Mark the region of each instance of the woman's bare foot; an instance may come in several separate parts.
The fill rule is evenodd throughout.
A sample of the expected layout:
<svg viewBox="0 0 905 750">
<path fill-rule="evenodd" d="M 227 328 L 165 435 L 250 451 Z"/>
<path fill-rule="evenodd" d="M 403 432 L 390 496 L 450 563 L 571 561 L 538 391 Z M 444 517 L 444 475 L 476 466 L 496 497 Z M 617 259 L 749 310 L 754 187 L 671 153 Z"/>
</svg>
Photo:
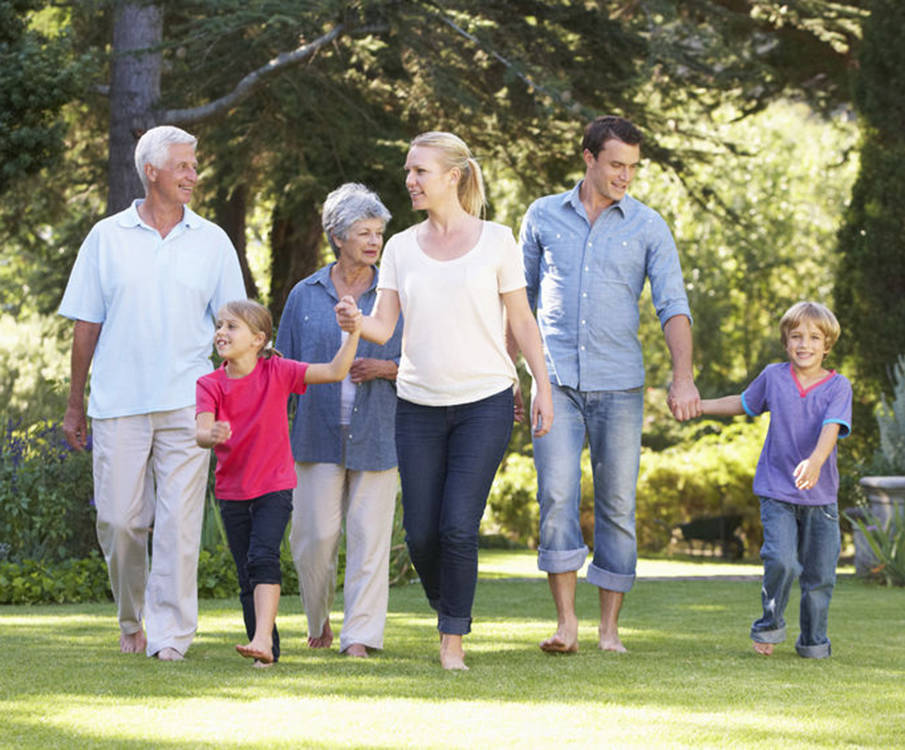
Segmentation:
<svg viewBox="0 0 905 750">
<path fill-rule="evenodd" d="M 598 648 L 604 651 L 611 651 L 621 653 L 628 653 L 626 649 L 619 638 L 618 631 L 607 632 L 600 626 L 598 630 L 599 637 Z"/>
<path fill-rule="evenodd" d="M 440 658 L 441 666 L 447 670 L 469 670 L 464 661 L 465 654 L 461 635 L 456 635 L 441 633 Z"/>
<path fill-rule="evenodd" d="M 236 649 L 239 654 L 246 658 L 252 658 L 265 664 L 269 664 L 273 662 L 272 645 L 268 644 L 258 643 L 254 640 L 246 645 L 236 645 Z"/>
<path fill-rule="evenodd" d="M 752 641 L 753 647 L 756 652 L 764 656 L 769 656 L 773 654 L 774 644 L 755 641 Z"/>
<path fill-rule="evenodd" d="M 308 641 L 309 648 L 329 648 L 332 644 L 334 636 L 328 619 L 324 625 L 321 635 L 316 637 L 309 636 Z"/>
<path fill-rule="evenodd" d="M 369 656 L 367 648 L 365 645 L 358 643 L 353 643 L 342 652 L 346 655 L 358 658 L 368 658 Z"/>
<path fill-rule="evenodd" d="M 147 640 L 144 631 L 140 629 L 132 634 L 120 634 L 120 651 L 125 654 L 144 653 L 147 646 Z"/>
<path fill-rule="evenodd" d="M 275 662 L 264 662 L 258 659 L 255 659 L 252 666 L 255 668 L 268 668 L 273 666 Z"/>
<path fill-rule="evenodd" d="M 165 661 L 180 661 L 184 659 L 184 656 L 177 650 L 171 647 L 165 647 L 158 651 L 155 655 L 158 660 Z"/>
</svg>

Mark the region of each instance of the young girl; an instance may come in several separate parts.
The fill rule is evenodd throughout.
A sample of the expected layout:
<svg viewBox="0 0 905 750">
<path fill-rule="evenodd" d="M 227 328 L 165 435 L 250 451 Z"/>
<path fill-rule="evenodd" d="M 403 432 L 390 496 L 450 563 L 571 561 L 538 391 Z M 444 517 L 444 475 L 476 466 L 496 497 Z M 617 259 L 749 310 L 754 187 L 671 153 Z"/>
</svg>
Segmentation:
<svg viewBox="0 0 905 750">
<path fill-rule="evenodd" d="M 255 666 L 267 666 L 279 659 L 279 639 L 275 622 L 281 587 L 280 546 L 291 512 L 296 476 L 290 449 L 286 403 L 289 393 L 304 393 L 308 384 L 342 381 L 350 369 L 359 342 L 359 326 L 350 325 L 350 334 L 329 364 L 310 364 L 283 359 L 277 351 L 265 346 L 272 334 L 272 321 L 269 311 L 258 303 L 241 300 L 227 303 L 219 313 L 214 344 L 223 361 L 222 367 L 198 379 L 196 390 L 196 440 L 201 447 L 213 447 L 217 458 L 215 488 L 231 552 L 236 564 L 248 644 L 235 646 L 239 654 L 255 660 Z"/>
</svg>

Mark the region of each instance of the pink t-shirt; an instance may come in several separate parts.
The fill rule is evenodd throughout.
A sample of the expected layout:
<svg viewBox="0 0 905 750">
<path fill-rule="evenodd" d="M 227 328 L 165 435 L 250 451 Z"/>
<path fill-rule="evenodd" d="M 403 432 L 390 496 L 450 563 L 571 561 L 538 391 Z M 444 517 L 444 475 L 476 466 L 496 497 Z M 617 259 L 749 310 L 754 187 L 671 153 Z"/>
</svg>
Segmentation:
<svg viewBox="0 0 905 750">
<path fill-rule="evenodd" d="M 305 377 L 308 364 L 275 356 L 268 359 L 260 358 L 253 371 L 243 378 L 228 378 L 224 366 L 198 379 L 196 387 L 196 414 L 212 412 L 216 420 L 229 422 L 232 434 L 229 440 L 214 447 L 217 460 L 215 475 L 215 494 L 221 500 L 249 500 L 271 492 L 294 488 L 297 482 L 289 440 L 287 401 L 289 393 L 303 394 L 306 390 Z"/>
</svg>

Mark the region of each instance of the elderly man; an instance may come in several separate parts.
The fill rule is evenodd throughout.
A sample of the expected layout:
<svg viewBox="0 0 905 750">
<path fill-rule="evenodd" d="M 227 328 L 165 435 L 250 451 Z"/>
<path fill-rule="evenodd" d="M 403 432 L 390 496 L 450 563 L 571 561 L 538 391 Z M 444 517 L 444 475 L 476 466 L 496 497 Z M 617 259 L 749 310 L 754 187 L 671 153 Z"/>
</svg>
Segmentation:
<svg viewBox="0 0 905 750">
<path fill-rule="evenodd" d="M 194 136 L 174 127 L 166 126 L 149 129 L 136 145 L 135 164 L 147 194 L 128 208 L 95 224 L 80 249 L 58 312 L 74 321 L 70 393 L 63 433 L 74 448 L 83 450 L 88 439 L 84 395 L 89 368 L 93 359 L 88 415 L 92 418 L 94 479 L 98 537 L 108 568 L 120 626 L 120 652 L 146 653 L 162 660 L 182 660 L 197 627 L 197 560 L 210 453 L 195 444 L 194 398 L 196 378 L 210 371 L 215 314 L 223 303 L 246 295 L 235 251 L 224 231 L 187 208 L 198 178 Z M 148 565 L 148 534 L 153 528 L 152 563 Z"/>
<path fill-rule="evenodd" d="M 639 466 L 642 423 L 644 370 L 638 331 L 638 301 L 646 280 L 650 281 L 653 300 L 672 359 L 673 378 L 668 401 L 675 418 L 682 420 L 700 415 L 700 400 L 692 375 L 691 320 L 677 250 L 668 226 L 658 213 L 626 194 L 639 163 L 642 134 L 623 117 L 598 117 L 586 127 L 582 147 L 586 175 L 571 191 L 535 200 L 523 220 L 521 235 L 529 301 L 536 310 L 552 383 L 555 421 L 548 435 L 533 440 L 541 518 L 538 567 L 546 572 L 558 615 L 558 631 L 539 645 L 547 652 L 570 652 L 578 650 L 578 627 L 574 603 L 577 573 L 588 557 L 579 522 L 580 486 L 580 455 L 586 437 L 590 446 L 595 498 L 594 551 L 586 578 L 598 587 L 601 618 L 597 645 L 603 650 L 626 651 L 618 635 L 618 617 L 624 595 L 633 585 L 636 565 L 635 490 Z"/>
<path fill-rule="evenodd" d="M 290 543 L 308 623 L 308 645 L 313 648 L 328 648 L 334 639 L 329 617 L 336 585 L 338 545 L 343 524 L 346 532 L 346 556 L 343 623 L 339 651 L 351 657 L 367 657 L 369 649 L 382 649 L 388 598 L 388 561 L 397 484 L 394 426 L 396 402 L 395 380 L 401 347 L 401 319 L 390 339 L 383 345 L 362 341 L 348 377 L 341 383 L 315 386 L 306 397 L 299 399 L 290 437 L 299 481 L 294 493 Z M 330 359 L 346 335 L 337 327 L 334 307 L 343 296 L 352 295 L 367 314 L 376 300 L 377 264 L 382 249 L 384 228 L 391 215 L 377 195 L 362 185 L 348 182 L 328 195 L 322 210 L 322 225 L 337 260 L 299 282 L 290 293 L 279 327 L 276 346 L 286 357 L 307 361 Z"/>
</svg>

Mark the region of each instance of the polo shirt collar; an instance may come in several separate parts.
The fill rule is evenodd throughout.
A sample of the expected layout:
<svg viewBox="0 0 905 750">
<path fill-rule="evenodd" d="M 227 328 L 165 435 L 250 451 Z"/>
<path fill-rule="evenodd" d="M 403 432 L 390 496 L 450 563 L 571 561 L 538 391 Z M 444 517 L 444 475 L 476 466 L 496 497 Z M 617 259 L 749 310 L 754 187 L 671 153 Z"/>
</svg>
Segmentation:
<svg viewBox="0 0 905 750">
<path fill-rule="evenodd" d="M 126 228 L 131 228 L 145 225 L 138 213 L 138 207 L 145 199 L 135 199 L 129 207 L 122 212 L 117 223 Z M 177 226 L 182 225 L 192 229 L 199 229 L 202 225 L 202 218 L 185 205 L 182 219 Z"/>
</svg>

